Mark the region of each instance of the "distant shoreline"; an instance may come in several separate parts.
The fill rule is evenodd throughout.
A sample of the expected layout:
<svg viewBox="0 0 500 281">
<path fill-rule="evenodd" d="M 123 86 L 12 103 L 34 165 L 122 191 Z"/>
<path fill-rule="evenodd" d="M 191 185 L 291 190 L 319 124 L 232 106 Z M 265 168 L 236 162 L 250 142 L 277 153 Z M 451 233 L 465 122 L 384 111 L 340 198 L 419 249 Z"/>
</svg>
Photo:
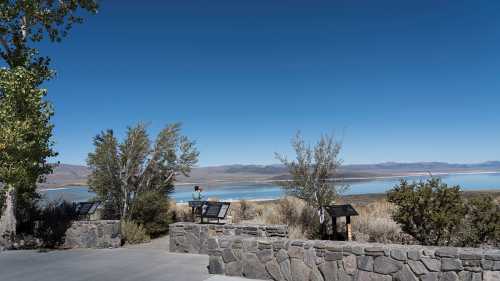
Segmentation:
<svg viewBox="0 0 500 281">
<path fill-rule="evenodd" d="M 392 179 L 397 179 L 401 178 L 414 177 L 429 176 L 429 172 L 413 172 L 415 173 L 410 173 L 398 175 L 374 176 L 370 177 L 349 177 L 338 179 L 332 179 L 332 181 L 347 182 L 353 182 L 370 181 Z M 216 183 L 222 184 L 241 183 L 248 183 L 263 184 L 267 184 L 275 182 L 285 182 L 289 180 L 283 179 L 281 180 L 215 180 L 211 182 Z M 434 176 L 461 175 L 469 175 L 492 174 L 500 174 L 500 171 L 491 171 L 477 170 L 479 171 L 455 172 L 440 172 L 430 173 Z M 203 182 L 182 182 L 175 185 L 178 186 L 189 186 L 207 184 Z"/>
<path fill-rule="evenodd" d="M 353 202 L 368 201 L 383 197 L 385 198 L 386 193 L 382 192 L 380 193 L 374 193 L 356 194 L 352 194 L 340 196 L 340 201 Z M 275 198 L 271 199 L 267 198 L 257 198 L 253 199 L 238 199 L 222 200 L 225 202 L 237 203 L 243 201 L 259 203 L 268 203 L 274 201 L 280 200 L 280 198 Z M 472 194 L 484 193 L 491 194 L 500 194 L 500 189 L 479 189 L 477 190 L 464 190 L 462 191 L 466 196 Z M 176 205 L 183 206 L 187 205 L 187 202 L 176 202 Z M 368 200 L 365 198 L 370 198 Z"/>
<path fill-rule="evenodd" d="M 215 180 L 208 183 L 206 182 L 184 182 L 176 183 L 176 187 L 183 188 L 190 186 L 197 185 L 226 184 L 244 183 L 265 184 L 270 184 L 276 182 L 284 182 L 289 181 L 284 179 L 278 180 L 258 180 L 243 179 L 239 180 Z M 355 182 L 370 181 L 405 178 L 410 177 L 414 177 L 429 176 L 429 172 L 414 172 L 398 175 L 377 176 L 367 177 L 348 177 L 340 179 L 332 179 L 332 181 L 349 182 Z M 500 171 L 494 171 L 476 170 L 478 171 L 450 172 L 438 172 L 430 173 L 434 176 L 463 175 L 470 175 L 493 174 L 500 174 Z M 47 191 L 71 189 L 77 187 L 84 187 L 89 186 L 85 183 L 78 183 L 64 184 L 59 186 L 41 187 L 37 188 L 42 191 Z"/>
</svg>

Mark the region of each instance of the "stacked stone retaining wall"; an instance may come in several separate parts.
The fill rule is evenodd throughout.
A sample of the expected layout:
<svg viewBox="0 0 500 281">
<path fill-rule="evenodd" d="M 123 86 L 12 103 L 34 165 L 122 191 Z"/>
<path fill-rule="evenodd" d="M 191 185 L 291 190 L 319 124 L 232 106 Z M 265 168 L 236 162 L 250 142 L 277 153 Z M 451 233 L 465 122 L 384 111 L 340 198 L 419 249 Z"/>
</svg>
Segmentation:
<svg viewBox="0 0 500 281">
<path fill-rule="evenodd" d="M 169 242 L 170 252 L 186 253 L 207 254 L 208 252 L 208 238 L 213 237 L 232 237 L 236 236 L 245 237 L 276 238 L 288 238 L 288 227 L 285 225 L 256 225 L 234 224 L 219 225 L 211 224 L 202 224 L 186 222 L 180 222 L 169 225 L 170 244 Z"/>
<path fill-rule="evenodd" d="M 365 244 L 353 242 L 319 241 L 303 241 L 283 239 L 262 239 L 257 238 L 220 236 L 209 238 L 207 243 L 209 247 L 209 273 L 281 281 L 500 281 L 500 250 L 490 250 L 455 248 L 443 248 L 380 244 Z"/>
<path fill-rule="evenodd" d="M 120 221 L 116 220 L 98 220 L 96 221 L 77 221 L 73 222 L 70 228 L 66 231 L 64 247 L 69 248 L 115 248 L 121 246 Z"/>
</svg>

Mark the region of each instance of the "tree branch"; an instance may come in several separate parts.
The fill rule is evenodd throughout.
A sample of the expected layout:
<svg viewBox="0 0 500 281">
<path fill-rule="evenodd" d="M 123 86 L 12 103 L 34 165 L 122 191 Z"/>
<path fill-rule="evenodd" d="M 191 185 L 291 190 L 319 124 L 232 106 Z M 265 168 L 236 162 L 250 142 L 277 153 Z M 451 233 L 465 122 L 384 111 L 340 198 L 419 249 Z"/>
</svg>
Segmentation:
<svg viewBox="0 0 500 281">
<path fill-rule="evenodd" d="M 21 26 L 22 40 L 25 41 L 27 37 L 27 20 L 25 14 L 22 18 L 21 22 Z"/>
<path fill-rule="evenodd" d="M 3 47 L 7 53 L 8 54 L 12 53 L 11 52 L 10 47 L 9 49 L 8 43 L 5 38 L 4 36 L 0 36 L 0 43 Z"/>
</svg>

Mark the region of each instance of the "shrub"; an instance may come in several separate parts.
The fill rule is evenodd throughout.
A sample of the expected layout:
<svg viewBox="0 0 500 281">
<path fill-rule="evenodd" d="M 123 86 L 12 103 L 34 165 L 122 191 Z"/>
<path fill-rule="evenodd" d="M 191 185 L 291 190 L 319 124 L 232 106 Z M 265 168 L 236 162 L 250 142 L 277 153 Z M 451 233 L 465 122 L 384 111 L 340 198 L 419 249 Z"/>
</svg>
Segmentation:
<svg viewBox="0 0 500 281">
<path fill-rule="evenodd" d="M 387 197 L 388 201 L 395 204 L 395 209 L 392 216 L 395 221 L 400 224 L 403 231 L 413 236 L 416 240 L 425 245 L 450 245 L 453 241 L 453 237 L 462 221 L 465 214 L 466 210 L 459 186 L 448 187 L 437 178 L 432 178 L 425 182 L 412 183 L 410 184 L 404 180 L 387 193 Z"/>
<path fill-rule="evenodd" d="M 289 228 L 289 237 L 293 239 L 313 239 L 320 238 L 321 234 L 319 231 L 319 219 L 316 211 L 303 200 L 293 197 L 286 197 L 279 200 L 276 203 L 259 210 L 260 214 L 258 218 L 254 219 L 254 222 L 270 224 L 286 224 Z"/>
<path fill-rule="evenodd" d="M 38 217 L 38 221 L 35 228 L 35 236 L 40 239 L 43 247 L 50 248 L 54 248 L 63 244 L 66 231 L 71 225 L 73 220 L 77 219 L 77 215 L 74 204 L 64 201 L 57 201 L 53 202 L 50 202 L 44 207 L 39 210 Z"/>
<path fill-rule="evenodd" d="M 239 203 L 239 207 L 237 211 L 237 214 L 241 220 L 250 220 L 256 217 L 256 208 L 254 203 L 245 200 L 241 200 Z"/>
<path fill-rule="evenodd" d="M 148 242 L 150 241 L 150 237 L 147 233 L 146 229 L 141 225 L 133 222 L 131 221 L 122 221 L 121 224 L 121 233 L 123 242 L 129 244 L 136 244 Z"/>
<path fill-rule="evenodd" d="M 463 228 L 459 237 L 459 244 L 462 246 L 477 246 L 483 244 L 489 244 L 497 247 L 500 243 L 500 205 L 494 201 L 493 197 L 488 195 L 482 195 L 471 198 L 467 202 L 467 213 L 465 223 L 462 224 Z"/>
<path fill-rule="evenodd" d="M 168 225 L 170 224 L 171 220 L 169 213 L 169 201 L 167 196 L 159 192 L 154 192 L 153 191 L 141 193 L 134 201 L 134 203 L 131 209 L 131 220 L 144 227 L 148 235 L 154 238 L 159 236 L 168 232 Z"/>
</svg>

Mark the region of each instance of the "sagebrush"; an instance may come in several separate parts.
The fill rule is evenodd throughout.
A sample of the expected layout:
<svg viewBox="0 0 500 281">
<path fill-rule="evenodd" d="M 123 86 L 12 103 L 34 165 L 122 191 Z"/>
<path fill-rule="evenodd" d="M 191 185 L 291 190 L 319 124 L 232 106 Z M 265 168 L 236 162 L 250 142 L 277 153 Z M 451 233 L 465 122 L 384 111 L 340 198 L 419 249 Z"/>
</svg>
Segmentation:
<svg viewBox="0 0 500 281">
<path fill-rule="evenodd" d="M 141 225 L 131 221 L 130 221 L 125 220 L 121 222 L 121 232 L 123 243 L 130 244 L 138 244 L 148 242 L 150 241 L 150 237 L 147 233 L 146 229 Z"/>
</svg>

